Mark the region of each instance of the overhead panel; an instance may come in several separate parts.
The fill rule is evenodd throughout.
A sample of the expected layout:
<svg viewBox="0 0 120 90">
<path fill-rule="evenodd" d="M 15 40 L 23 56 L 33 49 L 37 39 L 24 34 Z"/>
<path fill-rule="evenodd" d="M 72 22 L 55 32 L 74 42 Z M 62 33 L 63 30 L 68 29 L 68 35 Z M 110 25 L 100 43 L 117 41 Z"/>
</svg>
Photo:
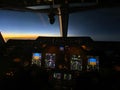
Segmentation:
<svg viewBox="0 0 120 90">
<path fill-rule="evenodd" d="M 70 3 L 68 4 L 73 3 L 93 3 L 98 2 L 99 4 L 108 5 L 115 5 L 113 6 L 118 5 L 120 5 L 119 1 L 118 3 L 119 0 L 0 0 L 0 6 L 6 6 L 4 5 L 13 6 L 25 6 L 38 5 L 42 5 L 55 4 L 59 4 Z"/>
</svg>

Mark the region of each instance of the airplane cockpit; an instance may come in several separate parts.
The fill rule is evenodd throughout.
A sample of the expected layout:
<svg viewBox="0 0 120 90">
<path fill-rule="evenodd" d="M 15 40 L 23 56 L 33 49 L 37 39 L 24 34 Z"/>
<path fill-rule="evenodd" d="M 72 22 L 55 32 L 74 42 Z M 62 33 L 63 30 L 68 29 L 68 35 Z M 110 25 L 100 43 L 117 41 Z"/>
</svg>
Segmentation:
<svg viewBox="0 0 120 90">
<path fill-rule="evenodd" d="M 14 89 L 19 88 L 23 89 L 24 88 L 29 89 L 54 90 L 76 90 L 83 89 L 81 90 L 91 89 L 95 90 L 98 89 L 115 88 L 120 88 L 114 84 L 109 80 L 113 80 L 114 77 L 113 74 L 116 73 L 113 69 L 117 68 L 116 71 L 120 69 L 119 63 L 120 55 L 120 41 L 116 42 L 94 41 L 91 37 L 87 36 L 69 36 L 69 28 L 68 30 L 70 14 L 73 13 L 87 11 L 104 8 L 119 7 L 120 5 L 117 0 L 0 0 L 0 10 L 5 10 L 25 12 L 46 13 L 50 25 L 54 25 L 56 21 L 54 16 L 58 16 L 60 36 L 51 37 L 47 36 L 38 36 L 35 40 L 21 39 L 10 39 L 5 43 L 1 32 L 0 35 L 0 59 L 1 57 L 0 66 L 0 86 L 3 88 L 10 88 Z M 118 67 L 113 67 L 113 63 L 118 66 Z M 107 84 L 112 85 L 107 87 Z"/>
</svg>

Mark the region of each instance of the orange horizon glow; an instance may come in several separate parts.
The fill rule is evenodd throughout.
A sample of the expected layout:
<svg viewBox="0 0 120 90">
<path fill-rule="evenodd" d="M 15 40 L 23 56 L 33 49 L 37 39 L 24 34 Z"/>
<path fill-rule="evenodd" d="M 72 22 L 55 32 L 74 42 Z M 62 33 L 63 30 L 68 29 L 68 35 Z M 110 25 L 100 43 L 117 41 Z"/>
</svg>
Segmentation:
<svg viewBox="0 0 120 90">
<path fill-rule="evenodd" d="M 6 42 L 10 39 L 20 39 L 27 40 L 25 39 L 29 40 L 27 39 L 32 40 L 34 40 L 38 38 L 36 37 L 43 36 L 49 36 L 47 37 L 51 36 L 55 36 L 56 35 L 43 34 L 39 35 L 41 34 L 2 34 L 5 41 Z"/>
<path fill-rule="evenodd" d="M 39 36 L 35 35 L 31 35 L 19 34 L 4 34 L 3 36 L 5 41 L 8 41 L 10 39 L 35 39 Z"/>
</svg>

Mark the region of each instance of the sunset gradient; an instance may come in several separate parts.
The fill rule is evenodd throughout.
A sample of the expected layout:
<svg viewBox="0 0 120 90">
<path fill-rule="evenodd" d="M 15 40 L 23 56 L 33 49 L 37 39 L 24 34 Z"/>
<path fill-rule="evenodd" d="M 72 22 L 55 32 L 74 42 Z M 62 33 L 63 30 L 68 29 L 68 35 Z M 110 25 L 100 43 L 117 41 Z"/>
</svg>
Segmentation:
<svg viewBox="0 0 120 90">
<path fill-rule="evenodd" d="M 43 36 L 52 37 L 50 36 L 54 37 L 56 35 L 44 34 L 39 35 L 41 34 L 36 35 L 38 34 L 2 34 L 5 41 L 8 41 L 10 39 L 21 39 L 30 40 L 34 40 L 38 38 L 36 37 Z"/>
<path fill-rule="evenodd" d="M 74 13 L 70 14 L 69 18 L 68 29 L 68 36 L 77 36 L 79 37 L 84 36 L 88 36 L 92 38 L 93 40 L 102 41 L 120 41 L 120 8 L 105 8 L 103 9 L 93 10 L 81 12 Z M 0 31 L 3 36 L 6 42 L 9 39 L 35 39 L 39 36 L 51 36 L 49 37 L 57 36 L 57 37 L 61 36 L 60 33 L 60 29 L 59 20 L 57 14 L 55 17 L 55 23 L 51 25 L 48 19 L 48 14 L 46 13 L 42 13 L 24 12 L 15 11 L 5 10 L 0 10 Z"/>
</svg>

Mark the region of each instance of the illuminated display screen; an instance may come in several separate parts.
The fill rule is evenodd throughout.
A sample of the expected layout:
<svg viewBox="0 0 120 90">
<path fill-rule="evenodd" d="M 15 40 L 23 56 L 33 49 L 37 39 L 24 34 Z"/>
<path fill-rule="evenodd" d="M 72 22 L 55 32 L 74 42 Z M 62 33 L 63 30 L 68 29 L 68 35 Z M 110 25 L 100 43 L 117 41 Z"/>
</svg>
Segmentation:
<svg viewBox="0 0 120 90">
<path fill-rule="evenodd" d="M 64 47 L 62 46 L 59 47 L 60 51 L 64 51 Z"/>
<path fill-rule="evenodd" d="M 38 52 L 32 54 L 32 64 L 37 64 L 35 65 L 41 66 L 41 62 L 42 54 L 40 53 L 36 53 Z"/>
<path fill-rule="evenodd" d="M 56 72 L 56 73 L 53 74 L 53 78 L 55 79 L 59 79 L 58 80 L 62 78 L 62 77 L 61 73 Z"/>
<path fill-rule="evenodd" d="M 48 68 L 55 68 L 55 60 L 56 54 L 52 53 L 46 53 L 45 58 L 45 67 Z"/>
<path fill-rule="evenodd" d="M 33 59 L 36 60 L 40 60 L 41 58 L 41 53 L 33 53 Z"/>
<path fill-rule="evenodd" d="M 68 73 L 65 73 L 64 76 L 64 80 L 71 80 L 72 79 L 72 75 Z"/>
<path fill-rule="evenodd" d="M 71 70 L 77 70 L 81 71 L 82 69 L 82 60 L 80 55 L 72 55 L 70 63 L 71 65 Z"/>
<path fill-rule="evenodd" d="M 97 63 L 97 62 L 96 58 L 89 58 L 88 61 L 89 65 L 96 65 Z"/>
<path fill-rule="evenodd" d="M 88 61 L 87 70 L 98 70 L 99 68 L 99 60 L 98 56 L 88 56 Z"/>
<path fill-rule="evenodd" d="M 93 56 L 89 56 L 88 59 L 88 65 L 93 65 L 91 66 L 99 65 L 99 62 L 98 57 Z"/>
</svg>

